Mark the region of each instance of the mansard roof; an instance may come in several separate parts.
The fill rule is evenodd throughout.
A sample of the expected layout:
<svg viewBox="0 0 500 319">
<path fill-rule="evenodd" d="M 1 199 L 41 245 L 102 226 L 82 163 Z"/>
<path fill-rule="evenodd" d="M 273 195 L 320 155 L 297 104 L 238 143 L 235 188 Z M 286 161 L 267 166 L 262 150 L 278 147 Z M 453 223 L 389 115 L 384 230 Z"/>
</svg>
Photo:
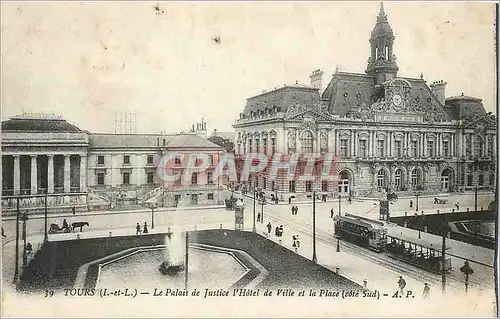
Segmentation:
<svg viewBox="0 0 500 319">
<path fill-rule="evenodd" d="M 25 113 L 20 115 L 14 116 L 7 120 L 2 122 L 2 131 L 28 131 L 35 132 L 33 131 L 42 132 L 81 132 L 83 131 L 76 126 L 67 122 L 60 116 L 54 114 L 36 113 Z"/>
<path fill-rule="evenodd" d="M 246 117 L 251 116 L 253 112 L 256 116 L 260 113 L 271 111 L 276 109 L 277 112 L 286 112 L 289 106 L 298 104 L 303 105 L 311 105 L 320 102 L 320 96 L 318 88 L 297 84 L 295 85 L 290 85 L 257 95 L 248 99 L 242 114 Z"/>
</svg>

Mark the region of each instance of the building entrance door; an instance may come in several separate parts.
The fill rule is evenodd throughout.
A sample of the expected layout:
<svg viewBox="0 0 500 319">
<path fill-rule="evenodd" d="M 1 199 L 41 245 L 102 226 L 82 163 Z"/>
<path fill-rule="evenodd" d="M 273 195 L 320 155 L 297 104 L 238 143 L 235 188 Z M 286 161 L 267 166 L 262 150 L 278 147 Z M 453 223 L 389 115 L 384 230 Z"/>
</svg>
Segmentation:
<svg viewBox="0 0 500 319">
<path fill-rule="evenodd" d="M 350 192 L 350 186 L 349 175 L 346 171 L 342 171 L 339 175 L 338 190 L 339 195 L 344 196 L 349 196 Z"/>
<path fill-rule="evenodd" d="M 191 204 L 193 205 L 197 205 L 198 203 L 198 194 L 192 194 L 191 197 Z"/>
</svg>

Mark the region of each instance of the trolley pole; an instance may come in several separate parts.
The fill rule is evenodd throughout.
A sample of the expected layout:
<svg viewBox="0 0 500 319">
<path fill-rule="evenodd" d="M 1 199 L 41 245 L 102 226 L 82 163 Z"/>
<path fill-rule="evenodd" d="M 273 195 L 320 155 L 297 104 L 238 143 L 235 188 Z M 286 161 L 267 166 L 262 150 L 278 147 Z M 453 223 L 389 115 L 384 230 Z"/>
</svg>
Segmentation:
<svg viewBox="0 0 500 319">
<path fill-rule="evenodd" d="M 417 213 L 419 209 L 418 203 L 418 199 L 420 195 L 421 194 L 417 193 L 415 194 L 416 198 L 416 209 Z"/>
<path fill-rule="evenodd" d="M 475 190 L 475 195 L 474 200 L 475 204 L 474 208 L 475 206 L 475 212 L 479 211 L 477 209 L 477 200 L 478 192 L 478 188 L 476 185 Z"/>
<path fill-rule="evenodd" d="M 316 223 L 315 204 L 315 191 L 313 191 L 313 211 L 312 209 L 313 215 L 313 252 L 312 261 L 315 263 L 317 263 L 316 246 Z"/>
</svg>

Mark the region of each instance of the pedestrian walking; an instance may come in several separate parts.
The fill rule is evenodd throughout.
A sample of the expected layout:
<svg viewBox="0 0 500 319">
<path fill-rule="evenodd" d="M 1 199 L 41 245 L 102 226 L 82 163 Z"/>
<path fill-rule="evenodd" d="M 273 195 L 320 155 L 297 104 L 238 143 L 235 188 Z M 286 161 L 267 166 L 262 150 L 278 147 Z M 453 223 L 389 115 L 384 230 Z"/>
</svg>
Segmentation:
<svg viewBox="0 0 500 319">
<path fill-rule="evenodd" d="M 145 234 L 148 233 L 147 222 L 145 222 L 144 225 L 143 233 Z"/>
<path fill-rule="evenodd" d="M 280 225 L 279 230 L 279 237 L 282 237 L 283 235 L 283 225 Z"/>
<path fill-rule="evenodd" d="M 459 210 L 459 208 L 460 206 L 458 201 L 455 205 L 455 206 L 457 210 L 458 212 Z"/>
<path fill-rule="evenodd" d="M 76 209 L 74 205 L 72 208 L 72 214 L 75 215 Z"/>
<path fill-rule="evenodd" d="M 257 222 L 261 222 L 261 214 L 260 211 L 257 215 Z"/>
<path fill-rule="evenodd" d="M 411 199 L 409 202 L 409 207 L 412 208 L 413 206 L 413 202 Z"/>
<path fill-rule="evenodd" d="M 3 227 L 1 227 L 1 233 L 2 237 L 6 237 L 6 235 L 5 235 Z"/>
<path fill-rule="evenodd" d="M 404 289 L 406 285 L 406 281 L 401 277 L 403 276 L 400 276 L 398 282 L 398 284 L 400 291 L 401 294 L 404 294 Z"/>
<path fill-rule="evenodd" d="M 268 234 L 270 234 L 272 227 L 271 223 L 269 221 L 267 225 Z"/>
<path fill-rule="evenodd" d="M 349 195 L 348 201 L 350 205 L 352 203 L 352 199 Z"/>
<path fill-rule="evenodd" d="M 331 218 L 334 218 L 334 211 L 332 208 L 330 212 L 331 214 Z"/>
<path fill-rule="evenodd" d="M 435 197 L 434 200 L 434 204 L 438 204 L 439 202 L 437 197 Z"/>
<path fill-rule="evenodd" d="M 136 235 L 141 234 L 141 228 L 139 223 L 137 223 L 136 228 Z"/>
<path fill-rule="evenodd" d="M 298 211 L 298 206 L 295 206 L 295 215 L 297 215 Z"/>
<path fill-rule="evenodd" d="M 429 285 L 427 284 L 429 283 L 425 283 L 424 285 L 423 294 L 423 298 L 426 299 L 429 297 L 430 289 Z"/>
<path fill-rule="evenodd" d="M 294 215 L 295 209 L 295 208 L 293 205 L 291 208 L 291 215 Z"/>
<path fill-rule="evenodd" d="M 288 202 L 289 200 L 289 204 L 291 204 L 291 198 L 290 196 Z"/>
<path fill-rule="evenodd" d="M 279 237 L 279 226 L 276 226 L 275 231 L 275 236 L 278 237 Z"/>
</svg>

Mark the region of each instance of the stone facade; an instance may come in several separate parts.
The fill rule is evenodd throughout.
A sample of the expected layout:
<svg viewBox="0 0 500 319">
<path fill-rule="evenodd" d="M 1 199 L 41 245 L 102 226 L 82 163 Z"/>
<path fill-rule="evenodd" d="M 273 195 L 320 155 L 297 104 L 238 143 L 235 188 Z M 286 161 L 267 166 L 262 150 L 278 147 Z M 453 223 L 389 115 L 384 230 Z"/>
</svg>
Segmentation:
<svg viewBox="0 0 500 319">
<path fill-rule="evenodd" d="M 321 158 L 327 154 L 334 155 L 333 174 L 339 177 L 337 181 L 324 182 L 321 177 L 321 168 L 315 169 L 314 180 L 310 182 L 302 180 L 290 181 L 285 178 L 286 171 L 281 169 L 274 184 L 269 181 L 268 171 L 254 175 L 248 183 L 276 193 L 297 193 L 315 191 L 334 196 L 378 196 L 387 191 L 412 193 L 416 191 L 423 193 L 458 192 L 472 190 L 476 187 L 486 190 L 494 190 L 496 178 L 496 118 L 490 113 L 486 113 L 480 99 L 464 95 L 445 98 L 445 81 L 439 81 L 427 86 L 425 79 L 401 78 L 397 76 L 398 68 L 393 50 L 394 36 L 382 6 L 370 39 L 371 53 L 365 74 L 342 72 L 337 71 L 322 93 L 317 69 L 311 76 L 311 86 L 297 84 L 283 87 L 250 98 L 235 125 L 235 151 L 242 159 L 248 154 L 254 152 L 264 153 L 270 156 L 276 154 L 299 154 L 299 159 L 291 164 L 303 171 L 306 157 Z"/>
</svg>

